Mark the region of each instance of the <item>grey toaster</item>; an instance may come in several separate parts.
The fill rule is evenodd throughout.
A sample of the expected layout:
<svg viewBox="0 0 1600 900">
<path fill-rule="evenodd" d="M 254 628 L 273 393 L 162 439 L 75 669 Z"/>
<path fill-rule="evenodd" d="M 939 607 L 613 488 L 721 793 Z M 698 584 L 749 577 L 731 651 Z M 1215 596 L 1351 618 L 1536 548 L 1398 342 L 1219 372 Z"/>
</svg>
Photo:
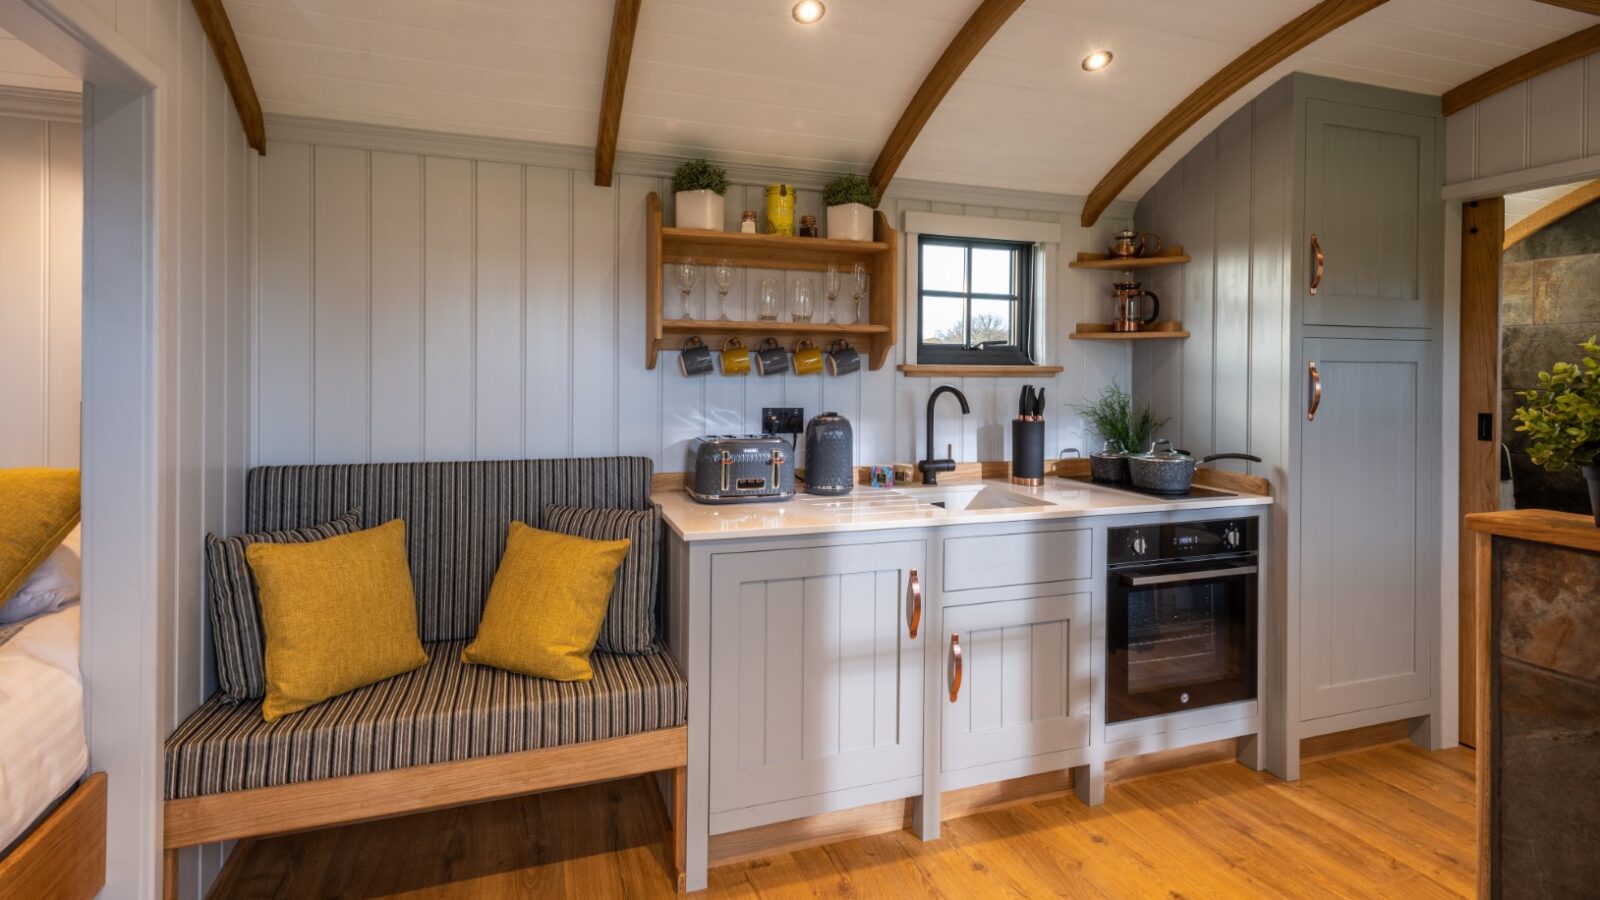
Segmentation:
<svg viewBox="0 0 1600 900">
<path fill-rule="evenodd" d="M 791 499 L 795 493 L 794 452 L 789 443 L 781 437 L 756 435 L 709 435 L 696 438 L 690 442 L 688 453 L 689 478 L 686 489 L 692 498 L 702 503 L 731 503 Z"/>
</svg>

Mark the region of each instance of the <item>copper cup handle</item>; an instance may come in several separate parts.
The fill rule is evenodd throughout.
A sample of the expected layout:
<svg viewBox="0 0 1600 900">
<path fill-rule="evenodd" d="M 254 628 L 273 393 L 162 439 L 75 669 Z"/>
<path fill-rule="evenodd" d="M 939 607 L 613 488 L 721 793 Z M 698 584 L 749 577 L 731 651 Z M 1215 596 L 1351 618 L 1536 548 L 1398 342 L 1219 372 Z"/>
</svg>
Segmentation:
<svg viewBox="0 0 1600 900">
<path fill-rule="evenodd" d="M 950 702 L 955 703 L 957 701 L 963 678 L 962 650 L 958 633 L 951 634 L 950 656 L 949 693 Z"/>
<path fill-rule="evenodd" d="M 907 606 L 908 634 L 910 639 L 915 640 L 918 636 L 923 610 L 922 589 L 918 572 L 915 568 L 909 572 Z"/>
<path fill-rule="evenodd" d="M 1313 259 L 1314 268 L 1308 292 L 1312 295 L 1316 295 L 1324 275 L 1325 269 L 1325 255 L 1321 247 L 1317 234 L 1311 234 L 1310 243 Z"/>
<path fill-rule="evenodd" d="M 1309 361 L 1308 367 L 1311 395 L 1308 408 L 1307 421 L 1314 421 L 1322 399 L 1323 390 L 1321 376 L 1315 361 Z"/>
</svg>

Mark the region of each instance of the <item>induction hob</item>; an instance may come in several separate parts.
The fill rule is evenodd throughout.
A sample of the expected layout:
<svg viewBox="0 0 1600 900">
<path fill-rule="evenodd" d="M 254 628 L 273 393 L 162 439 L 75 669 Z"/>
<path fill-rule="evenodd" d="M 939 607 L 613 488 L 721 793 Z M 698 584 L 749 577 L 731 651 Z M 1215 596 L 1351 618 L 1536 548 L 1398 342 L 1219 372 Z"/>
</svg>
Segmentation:
<svg viewBox="0 0 1600 900">
<path fill-rule="evenodd" d="M 1115 484 L 1096 480 L 1086 473 L 1081 475 L 1059 475 L 1058 477 L 1113 490 L 1122 491 L 1163 500 L 1178 501 L 1197 499 L 1213 499 L 1239 496 L 1235 493 L 1198 485 L 1192 485 L 1187 492 L 1164 492 L 1145 489 L 1129 483 Z"/>
</svg>

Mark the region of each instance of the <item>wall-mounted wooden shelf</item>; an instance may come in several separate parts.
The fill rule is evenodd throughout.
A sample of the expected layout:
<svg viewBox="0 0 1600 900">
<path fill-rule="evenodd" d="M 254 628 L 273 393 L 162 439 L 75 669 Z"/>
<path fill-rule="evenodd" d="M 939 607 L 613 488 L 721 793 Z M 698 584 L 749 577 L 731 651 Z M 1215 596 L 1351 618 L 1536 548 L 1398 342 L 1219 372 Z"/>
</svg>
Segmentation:
<svg viewBox="0 0 1600 900">
<path fill-rule="evenodd" d="M 902 364 L 896 368 L 902 373 L 914 377 L 1039 377 L 1052 376 L 1064 371 L 1064 367 L 1048 365 L 944 365 Z"/>
<path fill-rule="evenodd" d="M 1068 264 L 1070 268 L 1091 269 L 1118 271 L 1128 271 L 1182 264 L 1190 261 L 1191 257 L 1185 254 L 1182 245 L 1174 245 L 1166 248 L 1154 255 L 1142 257 L 1112 257 L 1106 254 L 1079 252 L 1076 259 Z"/>
<path fill-rule="evenodd" d="M 1184 330 L 1181 322 L 1166 321 L 1154 323 L 1143 330 L 1135 332 L 1114 332 L 1111 325 L 1103 323 L 1078 323 L 1074 332 L 1069 335 L 1069 339 L 1080 340 L 1128 341 L 1187 339 L 1191 334 Z"/>
<path fill-rule="evenodd" d="M 679 350 L 685 337 L 696 334 L 708 340 L 738 336 L 752 349 L 765 337 L 777 338 L 787 346 L 805 336 L 824 349 L 835 338 L 846 338 L 866 355 L 869 369 L 881 369 L 899 337 L 895 312 L 898 289 L 898 235 L 882 212 L 875 213 L 874 241 L 863 242 L 671 228 L 664 227 L 660 198 L 653 191 L 647 198 L 646 366 L 654 370 L 660 350 Z M 866 264 L 870 278 L 866 322 L 840 325 L 778 321 L 668 319 L 664 313 L 664 264 L 689 260 L 707 266 L 725 258 L 740 267 L 792 271 L 824 271 L 830 263 L 839 267 L 846 278 L 857 261 Z"/>
</svg>

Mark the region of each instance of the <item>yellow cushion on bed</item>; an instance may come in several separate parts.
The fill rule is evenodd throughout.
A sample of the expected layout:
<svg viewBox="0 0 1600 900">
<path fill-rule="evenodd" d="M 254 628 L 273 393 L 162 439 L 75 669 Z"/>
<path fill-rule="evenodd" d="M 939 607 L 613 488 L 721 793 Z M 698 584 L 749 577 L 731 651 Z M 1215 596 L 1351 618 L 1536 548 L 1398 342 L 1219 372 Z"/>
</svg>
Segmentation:
<svg viewBox="0 0 1600 900">
<path fill-rule="evenodd" d="M 0 470 L 0 605 L 4 604 L 17 590 L 34 570 L 48 557 L 80 521 L 80 478 L 77 469 L 15 468 Z"/>
<path fill-rule="evenodd" d="M 418 636 L 416 607 L 407 558 L 404 521 L 398 519 L 371 529 L 316 541 L 291 544 L 253 543 L 246 548 L 246 559 L 257 582 L 265 643 L 266 696 L 262 705 L 262 717 L 268 722 L 355 689 L 416 669 L 428 661 Z"/>
<path fill-rule="evenodd" d="M 495 576 L 475 640 L 462 651 L 463 662 L 487 665 L 526 675 L 568 682 L 592 680 L 593 674 L 589 660 L 605 618 L 615 578 L 631 543 L 628 539 L 600 541 L 540 530 L 515 521 L 509 524 L 507 546 Z"/>
</svg>

